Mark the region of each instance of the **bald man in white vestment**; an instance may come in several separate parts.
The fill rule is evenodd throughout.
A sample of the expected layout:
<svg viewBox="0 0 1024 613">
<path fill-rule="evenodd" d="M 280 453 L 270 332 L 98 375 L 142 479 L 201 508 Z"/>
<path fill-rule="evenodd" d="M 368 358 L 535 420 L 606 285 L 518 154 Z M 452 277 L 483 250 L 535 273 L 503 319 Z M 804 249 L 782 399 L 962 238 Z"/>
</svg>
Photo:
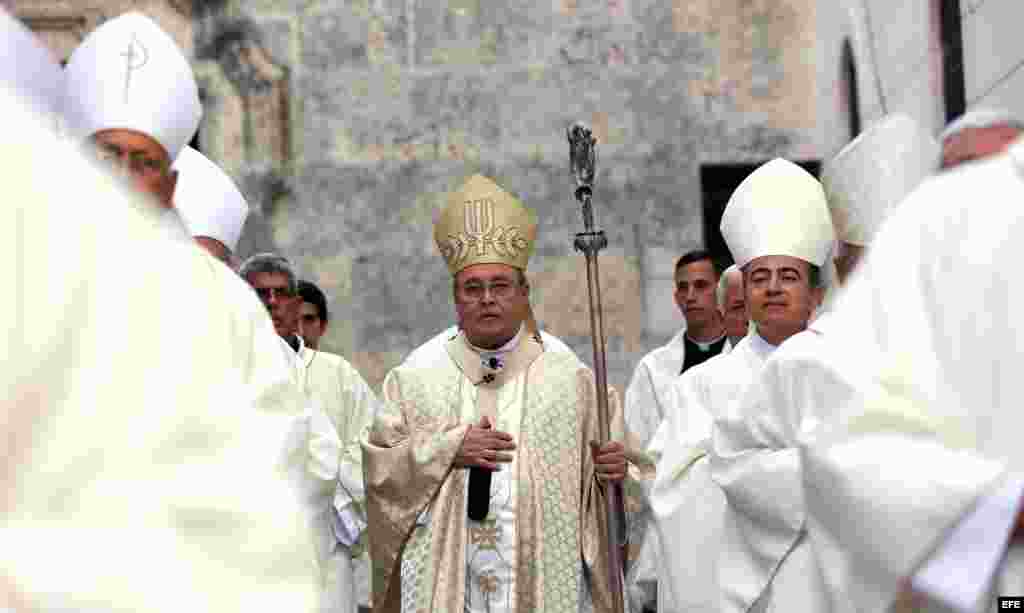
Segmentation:
<svg viewBox="0 0 1024 613">
<path fill-rule="evenodd" d="M 778 158 L 758 168 L 734 192 L 722 217 L 722 233 L 739 268 L 743 271 L 747 306 L 758 330 L 744 338 L 730 353 L 714 358 L 686 372 L 672 388 L 676 404 L 668 411 L 650 446 L 660 453 L 650 499 L 660 544 L 659 609 L 670 611 L 716 610 L 720 590 L 717 566 L 726 502 L 719 487 L 710 479 L 707 454 L 710 443 L 712 420 L 724 414 L 779 344 L 804 328 L 822 299 L 821 268 L 827 261 L 834 236 L 822 187 L 812 175 L 790 162 Z"/>
<path fill-rule="evenodd" d="M 1024 133 L 1024 121 L 1015 114 L 1005 110 L 984 108 L 976 108 L 966 113 L 949 124 L 939 136 L 939 142 L 942 149 L 939 156 L 940 169 L 947 170 L 961 164 L 983 159 L 1004 152 L 1008 146 Z"/>
<path fill-rule="evenodd" d="M 0 607 L 23 613 L 53 611 L 213 612 L 267 610 L 313 611 L 316 593 L 310 580 L 313 558 L 297 503 L 278 472 L 283 417 L 255 411 L 256 400 L 230 353 L 215 348 L 231 345 L 230 317 L 207 295 L 183 292 L 201 271 L 187 254 L 196 248 L 175 226 L 168 226 L 150 202 L 134 201 L 50 132 L 52 118 L 35 118 L 11 97 L 4 61 L 0 58 L 0 111 L 8 123 L 0 151 L 8 202 L 0 209 L 1 259 L 10 292 L 0 309 L 4 369 L 0 369 L 0 413 L 5 439 L 0 474 Z M 125 257 L 125 253 L 147 253 L 144 261 Z"/>
<path fill-rule="evenodd" d="M 809 377 L 806 366 L 827 351 L 837 353 L 847 379 L 857 374 L 860 357 L 845 346 L 827 342 L 835 326 L 830 312 L 811 323 L 807 330 L 788 339 L 767 361 L 759 376 L 744 392 L 738 405 L 715 420 L 709 465 L 712 477 L 725 495 L 727 510 L 718 562 L 721 591 L 717 611 L 776 610 L 824 611 L 829 605 L 829 592 L 805 536 L 797 437 L 846 400 L 851 389 L 831 376 Z M 887 214 L 931 172 L 938 149 L 937 143 L 910 117 L 899 114 L 885 118 L 871 126 L 827 163 L 822 178 L 838 243 L 834 258 L 841 282 L 848 278 Z"/>
<path fill-rule="evenodd" d="M 1018 317 L 1024 305 L 1024 288 L 1013 274 L 1024 236 L 1024 146 L 1018 141 L 1003 155 L 936 176 L 913 193 L 886 222 L 834 314 L 837 329 L 860 357 L 864 374 L 853 381 L 851 399 L 800 438 L 808 534 L 829 575 L 829 586 L 840 586 L 851 611 L 885 611 L 908 584 L 914 591 L 907 608 L 917 611 L 997 611 L 996 597 L 1024 595 L 1024 533 L 1020 506 L 1024 484 L 1024 446 L 1020 445 L 1022 382 L 1018 352 L 1024 340 Z M 845 369 L 830 355 L 810 367 L 842 374 Z"/>
</svg>

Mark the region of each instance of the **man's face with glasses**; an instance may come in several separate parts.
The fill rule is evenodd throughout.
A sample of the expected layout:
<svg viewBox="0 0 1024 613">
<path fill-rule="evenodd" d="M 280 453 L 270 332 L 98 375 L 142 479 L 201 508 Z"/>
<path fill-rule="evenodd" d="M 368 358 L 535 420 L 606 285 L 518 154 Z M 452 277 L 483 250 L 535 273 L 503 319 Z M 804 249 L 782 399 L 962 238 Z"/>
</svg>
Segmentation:
<svg viewBox="0 0 1024 613">
<path fill-rule="evenodd" d="M 177 179 L 177 171 L 171 169 L 171 161 L 163 147 L 153 139 L 137 131 L 120 129 L 98 131 L 92 138 L 93 151 L 100 163 L 127 180 L 138 190 L 155 198 L 162 207 L 173 208 L 173 195 Z"/>
<path fill-rule="evenodd" d="M 481 348 L 490 349 L 500 347 L 516 334 L 526 317 L 528 310 L 529 286 L 521 283 L 519 271 L 515 268 L 504 264 L 478 264 L 465 268 L 456 275 L 453 289 L 456 308 L 462 327 L 471 343 Z"/>
<path fill-rule="evenodd" d="M 289 338 L 297 333 L 299 309 L 301 300 L 293 288 L 289 287 L 288 276 L 282 273 L 264 272 L 254 272 L 248 274 L 246 279 L 268 310 L 276 332 L 283 338 Z"/>
</svg>

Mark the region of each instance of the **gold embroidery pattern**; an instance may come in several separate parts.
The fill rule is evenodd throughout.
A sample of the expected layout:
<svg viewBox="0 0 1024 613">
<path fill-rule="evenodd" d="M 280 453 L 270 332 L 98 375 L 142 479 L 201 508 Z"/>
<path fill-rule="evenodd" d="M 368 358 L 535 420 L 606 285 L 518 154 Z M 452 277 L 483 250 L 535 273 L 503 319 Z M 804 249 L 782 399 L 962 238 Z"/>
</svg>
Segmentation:
<svg viewBox="0 0 1024 613">
<path fill-rule="evenodd" d="M 427 461 L 441 451 L 435 448 L 443 442 L 440 434 L 457 424 L 457 418 L 450 413 L 449 404 L 440 399 L 458 394 L 458 381 L 445 382 L 434 379 L 428 387 L 423 378 L 416 376 L 400 376 L 399 372 L 393 371 L 385 382 L 385 399 L 380 411 L 391 418 L 384 420 L 378 419 L 378 427 L 383 421 L 388 426 L 375 428 L 370 436 L 371 442 L 385 440 L 394 445 L 407 441 L 415 455 Z M 432 509 L 429 502 L 425 508 L 431 508 L 431 521 L 414 527 L 402 551 L 397 576 L 392 576 L 391 568 L 374 563 L 373 583 L 375 592 L 392 589 L 391 583 L 398 582 L 399 601 L 403 612 L 442 609 L 431 605 L 440 583 L 445 583 L 445 572 L 440 573 L 441 577 L 435 577 L 435 545 L 432 527 L 437 523 L 436 517 L 447 517 L 448 509 Z M 446 491 L 446 487 L 454 486 L 456 494 L 461 492 L 463 483 L 457 474 L 442 486 L 436 498 L 464 505 L 463 498 Z M 420 502 L 398 496 L 393 506 L 400 508 L 415 508 Z M 463 573 L 458 575 L 456 586 L 461 585 Z M 461 539 L 465 540 L 464 530 Z"/>
<path fill-rule="evenodd" d="M 515 258 L 529 248 L 529 242 L 515 226 L 502 226 L 494 227 L 494 201 L 489 198 L 465 201 L 464 218 L 464 232 L 457 234 L 449 234 L 444 241 L 439 241 L 438 246 L 444 259 L 451 265 L 457 265 L 472 255 L 478 257 L 485 256 L 490 249 L 503 258 Z"/>
<path fill-rule="evenodd" d="M 470 528 L 471 541 L 481 549 L 492 550 L 497 550 L 497 547 L 501 532 L 500 528 L 495 521 L 491 520 L 482 522 L 481 524 Z"/>
<path fill-rule="evenodd" d="M 456 471 L 450 475 L 430 504 L 430 519 L 426 525 L 417 526 L 402 555 L 403 576 L 401 577 L 402 611 L 424 611 L 461 610 L 464 597 L 465 565 L 462 556 L 454 556 L 447 568 L 440 567 L 438 562 L 446 560 L 445 551 L 464 551 L 467 536 L 465 522 L 465 471 Z M 442 376 L 405 377 L 403 381 L 401 407 L 407 423 L 412 425 L 415 444 L 424 450 L 425 457 L 433 456 L 434 450 L 430 447 L 438 441 L 431 433 L 457 426 L 460 421 L 453 408 L 458 407 L 463 377 Z M 449 597 L 449 602 L 438 602 L 439 597 Z M 407 559 L 409 573 L 405 572 Z"/>
<path fill-rule="evenodd" d="M 521 611 L 533 609 L 546 612 L 577 611 L 580 591 L 580 495 L 581 473 L 579 453 L 585 452 L 581 445 L 579 409 L 575 372 L 580 365 L 573 355 L 547 353 L 536 361 L 529 375 L 532 389 L 526 400 L 522 433 L 523 445 L 531 450 L 528 469 L 534 478 L 520 479 L 520 501 L 534 500 L 540 517 L 534 518 L 534 527 L 541 529 L 539 534 L 524 535 L 521 540 L 522 552 L 518 560 L 517 599 Z"/>
</svg>

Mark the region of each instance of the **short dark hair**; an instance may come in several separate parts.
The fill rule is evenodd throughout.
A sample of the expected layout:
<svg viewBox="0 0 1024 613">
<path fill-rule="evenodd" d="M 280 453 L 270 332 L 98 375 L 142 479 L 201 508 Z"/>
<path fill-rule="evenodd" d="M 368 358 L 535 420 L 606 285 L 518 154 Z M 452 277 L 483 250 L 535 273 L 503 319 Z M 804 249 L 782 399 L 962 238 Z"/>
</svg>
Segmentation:
<svg viewBox="0 0 1024 613">
<path fill-rule="evenodd" d="M 327 323 L 329 317 L 326 298 L 323 292 L 312 282 L 305 280 L 298 281 L 298 294 L 304 302 L 310 303 L 316 307 L 318 316 L 323 322 Z"/>
<path fill-rule="evenodd" d="M 241 264 L 237 274 L 247 281 L 250 274 L 261 273 L 283 274 L 288 279 L 288 288 L 293 296 L 297 291 L 297 278 L 294 267 L 288 259 L 283 256 L 273 253 L 262 253 L 251 256 Z"/>
<path fill-rule="evenodd" d="M 810 288 L 814 289 L 823 287 L 824 280 L 822 274 L 822 268 L 813 264 L 809 264 L 809 274 L 808 279 Z"/>
<path fill-rule="evenodd" d="M 815 289 L 824 287 L 825 279 L 823 273 L 822 268 L 808 262 L 808 284 L 811 289 Z M 744 283 L 746 283 L 746 274 L 749 269 L 749 262 L 748 265 L 743 267 L 741 270 L 744 276 Z"/>
<path fill-rule="evenodd" d="M 720 264 L 709 251 L 702 249 L 698 249 L 687 252 L 677 260 L 675 267 L 675 273 L 678 274 L 681 269 L 693 263 L 707 260 L 712 264 L 716 277 L 721 275 L 722 270 Z"/>
</svg>

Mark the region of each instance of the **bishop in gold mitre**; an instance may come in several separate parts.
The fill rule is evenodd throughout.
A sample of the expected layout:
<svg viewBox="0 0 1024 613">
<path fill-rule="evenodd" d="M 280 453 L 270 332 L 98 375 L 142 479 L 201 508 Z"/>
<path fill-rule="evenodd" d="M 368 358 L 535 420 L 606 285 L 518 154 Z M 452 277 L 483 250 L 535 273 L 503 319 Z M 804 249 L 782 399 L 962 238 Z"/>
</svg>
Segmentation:
<svg viewBox="0 0 1024 613">
<path fill-rule="evenodd" d="M 537 236 L 536 214 L 486 176 L 475 175 L 451 195 L 434 228 L 434 239 L 453 277 L 453 299 L 462 330 L 433 359 L 397 367 L 388 374 L 382 390 L 386 401 L 363 444 L 375 611 L 470 611 L 551 613 L 612 610 L 602 511 L 607 483 L 623 481 L 647 462 L 626 445 L 618 397 L 610 394 L 613 442 L 597 446 L 597 390 L 592 371 L 571 353 L 547 351 L 530 327 L 529 286 L 525 271 Z"/>
</svg>

